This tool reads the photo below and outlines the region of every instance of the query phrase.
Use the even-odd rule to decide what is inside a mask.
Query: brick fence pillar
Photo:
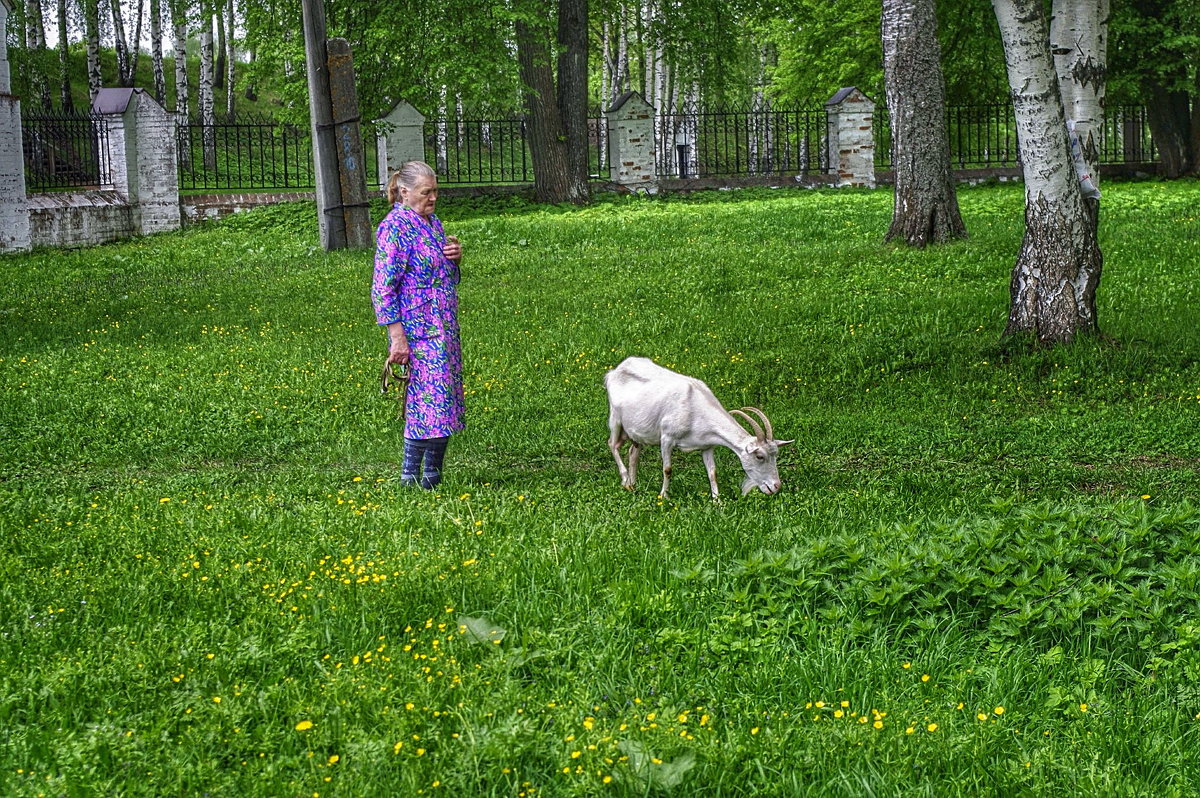
[[[616,100],[606,113],[609,164],[611,183],[631,188],[643,188],[656,192],[658,179],[655,158],[654,109],[636,92],[631,91],[624,94]]]
[[[179,229],[181,223],[178,190],[178,168],[176,158],[176,125],[173,117],[142,89],[134,88],[100,89],[93,103],[93,110],[104,115],[109,127],[109,166],[114,188],[132,206],[135,232],[142,235]]]
[[[381,132],[377,134],[377,169],[380,186],[385,188],[389,177],[405,162],[416,160],[423,161],[425,157],[424,148],[424,115],[406,101],[401,101],[381,121],[380,128]]]
[[[25,184],[20,102],[11,92],[10,72],[7,54],[7,18],[13,7],[10,0],[0,0],[0,252],[25,251],[31,248],[30,226]]]
[[[837,186],[858,186],[874,188],[876,184],[874,162],[875,147],[873,133],[873,120],[875,103],[854,86],[841,89],[826,102],[828,161],[830,172],[838,177]]]

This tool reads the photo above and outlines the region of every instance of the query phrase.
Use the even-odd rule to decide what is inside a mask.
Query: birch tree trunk
[[[74,109],[71,93],[71,87],[69,63],[69,44],[67,12],[67,0],[57,0],[58,51],[59,59],[59,92],[61,109],[68,112]]]
[[[235,13],[235,0],[227,0],[225,7],[227,18],[226,57],[226,86],[227,90],[226,107],[226,113],[228,117],[232,117],[235,111],[235,76],[236,48],[234,32],[236,20]]]
[[[1059,84],[1050,50],[1043,0],[992,0],[1004,46],[1007,71],[1012,96],[1025,189],[1025,234],[1010,281],[1010,312],[1004,336],[1030,333],[1041,344],[1049,346],[1073,342],[1078,335],[1098,332],[1095,297],[1100,278],[1102,259],[1094,223],[1086,208],[1071,153]]]
[[[125,30],[124,16],[121,7],[121,0],[108,0],[113,30],[114,48],[116,60],[118,85],[122,87],[128,87],[132,85],[130,79],[130,59],[128,45]]]
[[[216,169],[215,105],[214,96],[214,64],[212,17],[206,13],[201,15],[201,26],[198,34],[200,54],[200,67],[198,85],[198,102],[203,132],[203,154],[205,170],[212,171]]]
[[[25,5],[27,36],[30,53],[33,57],[34,63],[28,71],[31,93],[38,97],[40,107],[45,110],[51,110],[51,92],[49,78],[46,68],[46,36],[44,15],[40,0],[26,0]]]
[[[180,123],[186,125],[189,119],[190,91],[187,67],[187,7],[184,0],[172,0],[171,7],[173,29],[174,71],[176,95],[175,109]]]
[[[138,0],[136,11],[136,17],[134,27],[134,33],[132,45],[132,54],[130,60],[129,85],[132,86],[137,82],[137,71],[141,50],[140,46],[144,16],[145,5],[144,0]]]
[[[85,29],[87,72],[89,92],[89,105],[94,102],[102,85],[102,78],[100,62],[99,13],[99,0],[83,0],[84,24]]]
[[[224,88],[225,84],[226,54],[226,31],[224,11],[225,4],[222,0],[218,0],[213,12],[213,20],[216,24],[215,54],[214,87],[219,88]]]
[[[1050,29],[1050,42],[1066,117],[1074,122],[1075,131],[1092,181],[1099,185],[1099,141],[1104,125],[1103,105],[1106,87],[1107,59],[1107,29],[1110,13],[1110,0],[1054,0]]]
[[[152,67],[155,100],[162,106],[166,108],[166,96],[165,79],[162,43],[162,7],[161,0],[150,0],[150,32]]]
[[[882,37],[886,96],[892,135],[892,160],[895,178],[893,216],[884,241],[899,239],[916,248],[965,237],[966,230],[958,207],[947,132],[944,85],[933,0],[882,0]]]

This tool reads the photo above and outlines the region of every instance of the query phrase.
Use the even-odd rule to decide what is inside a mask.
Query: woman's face
[[[420,178],[412,188],[401,187],[402,199],[405,205],[412,209],[422,216],[428,216],[434,213],[438,191],[436,178]]]

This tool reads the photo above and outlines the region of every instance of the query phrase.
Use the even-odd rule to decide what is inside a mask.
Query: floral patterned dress
[[[377,233],[377,246],[371,295],[378,323],[384,325],[401,322],[411,350],[405,438],[416,439],[444,437],[466,428],[460,331],[457,319],[459,270],[457,265],[441,253],[446,239],[441,222],[434,216],[424,217],[398,202],[380,224]]]

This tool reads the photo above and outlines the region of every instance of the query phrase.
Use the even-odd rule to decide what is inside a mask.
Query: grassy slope
[[[1197,186],[1186,184],[1111,185],[1105,199],[1101,325],[1117,342],[1035,354],[1001,351],[1007,274],[1020,235],[1020,192],[1012,187],[965,189],[960,196],[972,240],[920,253],[879,245],[891,203],[885,192],[737,192],[670,201],[616,200],[583,210],[445,204],[440,213],[468,250],[462,293],[472,428],[452,442],[449,479],[435,495],[402,492],[395,478],[399,434],[374,386],[383,348],[366,303],[370,256],[318,252],[309,208],[278,207],[203,229],[73,253],[44,252],[6,260],[0,352],[4,552],[0,596],[13,609],[0,636],[5,790],[360,794],[365,786],[396,794],[642,794],[672,784],[689,795],[836,794],[1193,793],[1196,785],[1195,609],[1200,522],[1187,500],[1195,494],[1200,373],[1194,280]],[[757,404],[796,445],[782,460],[783,494],[734,498],[736,461],[717,455],[726,503],[712,505],[698,456],[679,458],[669,501],[657,500],[656,456],[644,458],[639,492],[622,493],[605,442],[603,371],[634,353],[704,378],[728,405]],[[486,618],[508,631],[500,646],[455,633],[459,617]]]

